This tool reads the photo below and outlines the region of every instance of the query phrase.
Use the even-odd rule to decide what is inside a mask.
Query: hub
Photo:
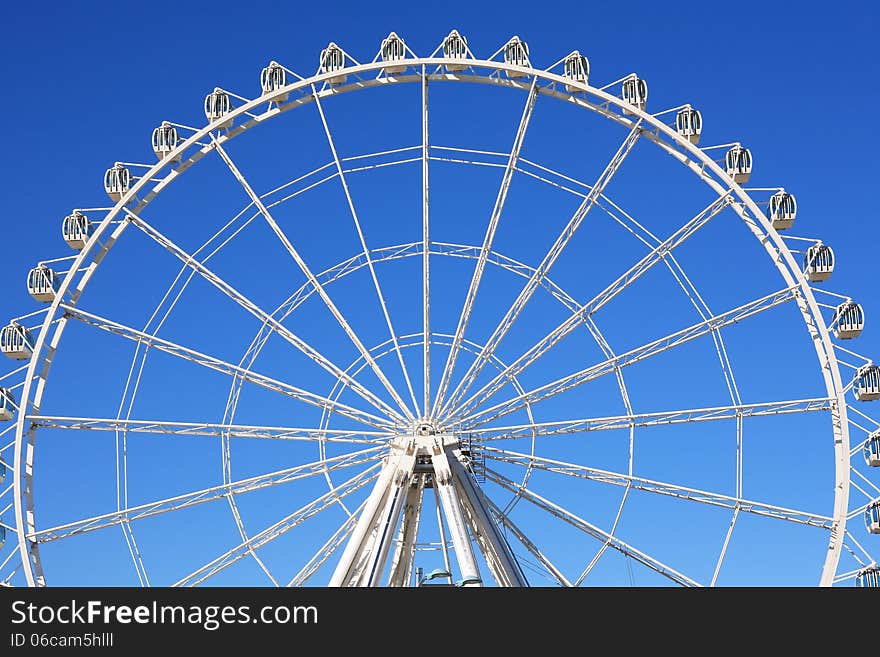
[[[428,436],[435,435],[438,431],[435,426],[434,423],[429,420],[422,419],[415,425],[414,434],[417,436]]]
[[[446,572],[450,572],[446,535],[447,530],[459,571],[458,586],[482,586],[475,549],[480,550],[495,581],[502,586],[524,586],[527,582],[502,532],[498,526],[470,468],[472,456],[469,446],[461,443],[459,435],[445,431],[429,420],[421,419],[413,423],[412,430],[396,436],[391,443],[391,448],[330,581],[330,586],[375,586],[385,582],[392,586],[405,586],[411,581],[425,490],[432,489],[436,507],[430,512],[437,517],[446,561]]]

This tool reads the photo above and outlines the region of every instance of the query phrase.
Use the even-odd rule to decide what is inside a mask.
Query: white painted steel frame
[[[457,487],[452,491],[446,493],[449,503],[456,502],[452,507],[448,507],[447,513],[460,514],[464,509],[456,500],[463,499]],[[402,335],[400,344],[403,349],[420,345],[421,334]],[[451,346],[454,335],[434,334],[430,338],[432,343],[441,346]],[[391,353],[390,339],[371,350],[376,358],[380,358]],[[464,339],[460,344],[460,348],[471,352],[475,355],[480,352],[481,346]],[[345,382],[337,382],[328,398],[335,400],[342,394],[346,386]],[[446,543],[444,526],[441,515],[437,517],[443,539],[445,565],[449,571],[448,555],[445,548]],[[357,375],[367,365],[360,359],[356,359],[347,370]],[[519,394],[523,394],[524,390],[516,378],[512,378],[510,382],[515,391]],[[500,371],[505,368],[505,364],[493,355],[490,362]],[[519,485],[525,486],[528,481],[531,470],[527,468]],[[530,422],[535,423],[531,406],[527,405],[525,411]],[[517,501],[516,493],[513,498],[507,505],[508,512]],[[322,422],[322,429],[327,428],[331,413],[328,411],[325,422]],[[328,472],[327,481],[331,488],[335,486]],[[451,462],[460,456],[450,456],[448,460]],[[465,564],[470,564],[470,557],[465,557]],[[535,450],[535,442],[532,440],[531,449]],[[442,498],[437,497],[437,503],[442,502]],[[380,496],[385,493],[375,493]]]
[[[798,294],[794,288],[787,288],[760,298],[696,324],[648,343],[617,356],[565,376],[555,381],[543,385],[524,394],[489,407],[469,416],[467,421],[462,425],[464,429],[482,425],[520,409],[525,401],[536,402],[573,388],[610,372],[617,368],[631,365],[656,354],[710,333],[715,330],[742,320],[773,308],[795,298]],[[511,371],[515,370],[514,366],[508,366]]]
[[[641,134],[641,123],[639,120],[632,128],[624,141],[608,163],[587,196],[574,213],[513,303],[489,338],[484,349],[465,374],[459,385],[450,396],[449,405],[456,403],[458,391],[467,389],[477,377],[486,361],[486,357],[494,352],[500,342],[507,334],[531,298],[575,234],[635,145]],[[438,392],[438,402],[446,409],[442,396]]]
[[[135,213],[129,212],[126,217],[147,235],[171,253],[259,320],[268,325],[281,337],[332,375],[343,379],[347,376],[338,366],[267,313],[261,308],[213,272],[197,259],[188,253]],[[379,410],[398,419],[403,418],[379,398],[356,381],[349,381],[353,390]]]
[[[381,458],[385,446],[364,449],[340,456],[288,468],[272,473],[257,476],[164,499],[142,504],[122,510],[62,524],[54,527],[41,530],[29,536],[29,539],[37,543],[55,541],[131,521],[138,520],[236,495],[286,483],[304,478],[323,474],[328,469],[336,470],[375,462]]]
[[[436,243],[431,250],[432,255],[443,255],[476,259],[482,251],[477,247]],[[418,249],[420,245],[414,243],[375,250],[374,261],[379,262],[389,259],[411,257],[419,255]],[[492,252],[489,261],[513,273],[528,278],[534,275],[534,269],[523,264],[508,259],[497,252]],[[558,288],[549,278],[543,276],[541,285],[565,307],[571,312],[576,313],[581,306],[563,291]],[[323,277],[333,271],[340,271],[327,281],[330,282],[357,270],[364,263],[357,257],[331,268],[318,276]],[[610,359],[615,355],[606,344],[601,333],[592,320],[587,319],[587,326],[597,343]],[[615,372],[621,390],[622,400],[628,411],[633,414],[619,367]],[[300,290],[292,296],[300,303],[305,297],[307,290]],[[632,461],[632,443],[633,433],[630,429],[630,469]],[[288,307],[281,319],[295,308],[296,303]],[[618,518],[622,512],[623,504],[627,499],[624,495],[618,513]],[[723,357],[723,348],[719,356]],[[687,288],[681,283],[686,292]],[[725,359],[722,358],[722,367]],[[660,240],[654,240],[659,244]],[[523,390],[517,390],[521,394]],[[287,306],[283,303],[282,308]],[[533,422],[532,426],[537,427]]]
[[[312,91],[315,98],[315,104],[318,110],[325,133],[346,199],[370,273],[390,336],[394,344],[399,364],[417,416],[419,405],[415,396],[410,378],[397,342],[397,338],[387,306],[364,235],[346,178],[319,95],[313,86]],[[389,383],[386,387],[399,404],[403,401]],[[404,404],[404,410],[409,419],[415,419],[415,417]],[[387,383],[383,379],[383,384]]]
[[[539,94],[554,96],[596,112],[627,126],[641,120],[646,127],[644,136],[684,164],[720,195],[730,189],[740,201],[733,207],[764,246],[790,290],[798,288],[797,301],[817,352],[829,397],[835,400],[831,410],[835,444],[835,499],[830,542],[819,584],[832,584],[844,537],[849,485],[849,435],[844,390],[826,326],[811,289],[781,238],[773,231],[754,201],[703,151],[680,138],[673,131],[653,117],[600,90],[565,79],[553,73],[486,60],[468,60],[468,72],[454,75],[442,72],[445,59],[432,57],[407,60],[411,66],[422,67],[423,72],[433,67],[436,73],[383,77],[380,62],[346,68],[347,74],[359,78],[357,83],[332,88],[324,83],[334,74],[317,75],[294,83],[258,99],[246,102],[216,122],[194,133],[135,183],[98,226],[61,285],[38,336],[23,388],[21,413],[16,426],[14,473],[16,529],[24,574],[29,585],[45,583],[37,547],[26,538],[35,531],[32,485],[33,451],[36,429],[25,424],[24,417],[37,414],[54,354],[69,317],[57,317],[63,298],[68,308],[75,304],[102,259],[125,229],[126,223],[114,220],[132,202],[135,213],[192,164],[225,141],[275,115],[309,102],[308,95],[295,96],[306,88],[323,85],[317,96],[392,83],[431,80],[480,82],[523,89],[523,83],[500,76],[505,71],[521,72],[545,84],[539,86]],[[243,124],[235,125],[224,135],[213,134],[219,124],[244,116],[251,117]],[[163,178],[156,177],[179,157],[182,163]],[[583,94],[577,97],[558,89],[567,84]],[[294,95],[294,99],[281,106],[275,101],[285,95]],[[263,104],[272,103],[264,114],[255,114]],[[371,72],[379,72],[375,80],[360,77]],[[148,193],[139,201],[137,196],[142,190]]]
[[[589,301],[581,306],[569,317],[513,363],[510,370],[515,373],[520,372],[572,332],[585,320],[611,301],[622,291],[663,259],[707,222],[729,205],[730,197],[726,195],[712,203],[665,241],[659,244],[628,270]],[[545,258],[495,331],[487,344],[496,346],[508,331],[541,280],[546,276],[550,267],[564,245],[550,251],[556,256]],[[453,417],[478,405],[481,401],[489,398],[503,386],[504,376],[498,375],[457,407],[460,395],[453,394],[447,406],[451,408],[449,415]],[[482,355],[473,363],[472,368],[461,381],[460,389],[466,390],[482,369]],[[582,220],[598,199],[598,195],[590,194],[576,214]],[[560,237],[560,241],[573,235],[577,225],[569,225]],[[613,163],[629,151],[619,152]],[[607,184],[610,174],[602,177]],[[495,350],[487,348],[488,354]]]
[[[284,247],[316,290],[320,297],[356,348],[363,356],[367,353],[362,341],[331,299],[297,250],[240,171],[215,137],[212,137],[215,149],[263,216]],[[407,417],[411,419],[412,415],[404,402],[379,366],[368,359],[370,365],[377,377]]]
[[[324,284],[326,285],[356,271],[365,264],[365,260],[358,256],[344,263],[334,266],[318,275],[319,278],[327,277]],[[423,248],[423,244],[413,243],[414,244],[377,249],[374,261],[378,262],[401,257],[413,257],[419,255],[418,249]],[[469,247],[462,245],[452,245],[440,243],[433,244],[432,255],[441,254],[450,255],[454,257],[476,258],[478,252],[477,247]],[[528,276],[533,270],[525,265],[509,259],[497,253],[493,253],[489,262],[506,270],[521,276]],[[284,309],[284,313],[278,320],[282,320],[310,295],[311,288],[301,288],[286,302],[278,310]],[[563,291],[556,286],[549,279],[545,279],[543,284],[546,290],[568,309],[573,309],[578,305]],[[244,358],[240,365],[249,369],[259,350],[248,349],[251,359]],[[344,389],[346,378],[338,381],[335,387],[337,393],[331,393],[330,397],[335,400]],[[228,497],[229,504],[235,511],[236,507],[235,497]],[[525,392],[516,383],[515,378],[513,384],[518,393]],[[227,417],[234,409],[234,403],[231,408],[227,408]],[[326,477],[329,485],[333,486],[329,473]],[[231,401],[238,398],[234,392],[230,397]],[[365,366],[363,363],[358,370],[351,373],[356,374]],[[259,334],[254,344],[261,344]],[[403,336],[402,341],[415,336]],[[530,418],[534,421],[531,417],[531,410],[527,408]],[[596,327],[593,332],[599,332]],[[223,436],[225,441],[229,436]],[[527,474],[523,481],[527,481]],[[344,510],[345,505],[340,502]],[[351,367],[344,371],[349,372]],[[330,417],[328,412],[326,419]]]
[[[507,197],[509,189],[537,99],[537,84],[538,78],[534,76],[529,90],[527,100],[520,119],[492,212],[490,216],[480,254],[468,288],[455,333],[455,337],[445,364],[432,409],[431,415],[436,417],[446,394],[455,366],[461,342],[469,322],[488,257],[491,251],[497,229]]]
[[[571,476],[688,500],[695,500],[703,503],[764,516],[782,519],[815,527],[830,529],[832,518],[819,514],[786,508],[761,502],[703,490],[595,468],[583,465],[490,447],[483,447],[485,458],[500,462],[538,469]]]

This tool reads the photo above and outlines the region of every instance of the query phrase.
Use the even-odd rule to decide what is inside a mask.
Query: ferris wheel
[[[856,299],[827,289],[838,259],[822,240],[790,234],[801,222],[794,194],[775,183],[752,187],[753,153],[740,141],[707,146],[702,113],[689,103],[648,110],[648,83],[635,73],[597,83],[588,58],[576,50],[545,68],[518,36],[482,59],[454,29],[431,54],[419,56],[393,32],[365,64],[332,42],[320,54],[316,73],[304,76],[274,60],[263,69],[254,96],[217,87],[204,98],[204,122],[164,121],[151,133],[155,162],[115,162],[102,182],[111,204],[85,202],[63,219],[60,233],[73,254],[39,261],[26,277],[27,290],[40,307],[10,320],[0,331],[0,349],[11,365],[0,378],[0,582],[6,585],[95,584],[353,586],[702,585],[760,583],[879,586],[877,539],[880,532],[880,426],[864,405],[880,398],[880,367],[849,346],[864,328],[865,312]]]

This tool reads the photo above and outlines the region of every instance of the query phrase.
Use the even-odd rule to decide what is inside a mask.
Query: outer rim
[[[690,169],[720,196],[729,191],[740,200],[731,206],[765,248],[787,285],[798,288],[797,302],[817,352],[829,399],[835,399],[831,412],[835,455],[835,483],[833,519],[830,541],[819,583],[820,587],[832,585],[845,535],[849,487],[849,435],[846,404],[838,364],[827,328],[811,288],[786,245],[753,200],[713,159],[653,116],[604,91],[545,70],[516,66],[493,60],[467,59],[468,68],[488,69],[497,75],[459,75],[441,71],[448,60],[436,57],[404,59],[408,67],[421,69],[420,73],[393,76],[381,75],[387,65],[380,61],[343,69],[347,75],[377,72],[379,77],[330,88],[329,79],[338,77],[342,71],[310,76],[236,107],[230,113],[200,129],[140,177],[101,222],[73,264],[50,305],[32,352],[22,393],[22,400],[17,420],[14,453],[14,498],[17,535],[23,570],[28,585],[46,585],[37,547],[26,538],[35,530],[32,479],[36,429],[24,425],[31,408],[38,409],[51,365],[51,358],[68,320],[62,315],[50,339],[48,330],[55,321],[61,301],[70,292],[69,303],[74,306],[99,264],[129,223],[123,219],[102,246],[98,242],[127,204],[166,167],[194,146],[199,150],[149,191],[133,210],[138,213],[172,180],[215,148],[199,143],[220,126],[245,115],[254,117],[215,139],[219,145],[267,119],[313,101],[314,95],[299,97],[254,116],[253,111],[277,98],[306,89],[321,97],[382,85],[423,80],[478,82],[528,90],[527,84],[500,75],[505,72],[545,81],[549,86],[538,87],[538,93],[566,100],[631,128],[639,120],[653,130],[643,129],[642,134]],[[72,292],[73,278],[97,245],[101,247]],[[570,86],[600,102],[589,101],[558,89]],[[38,375],[39,379],[31,401],[32,382]],[[41,358],[48,341],[51,350],[48,357]],[[42,364],[37,376],[37,364]]]

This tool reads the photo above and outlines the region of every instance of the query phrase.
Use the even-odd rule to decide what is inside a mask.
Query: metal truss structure
[[[794,221],[795,199],[780,188],[745,188],[752,166],[751,154],[738,143],[699,147],[703,118],[690,104],[655,113],[646,112],[647,85],[634,74],[600,87],[590,83],[587,59],[575,52],[544,69],[532,66],[527,46],[516,37],[488,58],[477,58],[454,30],[432,54],[420,57],[392,33],[371,62],[360,63],[333,43],[322,53],[318,72],[304,77],[274,61],[262,74],[262,95],[249,99],[218,88],[205,101],[207,124],[197,129],[166,121],[152,135],[157,164],[117,163],[104,178],[112,207],[75,210],[64,222],[64,238],[78,252],[73,257],[42,261],[27,280],[30,292],[46,308],[12,320],[0,335],[0,351],[24,363],[0,378],[0,419],[11,422],[0,434],[0,467],[13,475],[0,486],[0,527],[8,538],[0,553],[0,582],[46,585],[41,546],[113,527],[122,529],[141,585],[151,580],[133,530],[139,521],[218,500],[229,503],[241,541],[176,581],[180,587],[204,583],[245,558],[253,558],[273,585],[302,586],[331,563],[330,586],[412,586],[440,579],[463,587],[528,585],[520,547],[551,580],[563,586],[580,586],[608,547],[675,584],[715,585],[737,520],[748,514],[808,527],[827,536],[827,548],[817,569],[817,584],[877,582],[877,563],[848,528],[849,519],[878,512],[880,488],[861,462],[880,466],[880,424],[849,402],[880,398],[880,379],[872,362],[837,343],[859,334],[864,318],[860,305],[812,284],[828,277],[834,261],[813,239],[804,267],[795,260],[791,246],[806,239],[781,234]],[[834,486],[830,514],[794,509],[742,494],[742,426],[752,418],[800,416],[826,414],[834,457]],[[751,403],[740,397],[723,338],[725,329],[784,304],[796,305],[814,347],[825,388],[820,396]],[[52,526],[40,526],[34,488],[35,446],[43,431],[113,432],[118,440],[116,509]],[[754,236],[783,279],[774,292],[720,312],[711,311],[675,257],[675,251],[722,212],[734,213]],[[687,575],[618,535],[618,522],[631,490],[728,510],[730,522],[711,580]],[[53,363],[70,325],[84,326],[132,343],[135,353],[117,417],[74,417],[41,412]],[[631,465],[634,430],[723,421],[737,424],[736,487],[730,494],[638,476]],[[636,145],[647,142],[660,149],[711,191],[712,201],[665,238],[658,238],[607,196],[605,191]],[[146,326],[136,328],[81,306],[80,300],[110,250],[131,230],[179,260],[180,272]],[[700,338],[711,339],[730,397],[729,405],[636,413],[623,378],[626,368]],[[151,202],[187,170],[209,156],[219,158],[250,204],[198,250],[188,250],[158,228],[148,213]],[[366,89],[416,84],[420,87],[422,144],[348,157],[341,155],[324,106],[328,99]],[[433,144],[429,132],[429,88],[452,83],[486,85],[521,91],[525,98],[509,151],[495,152]],[[555,100],[601,116],[624,134],[597,179],[585,183],[524,156],[523,146],[537,103]],[[317,114],[328,150],[328,162],[268,192],[259,192],[227,151],[227,144],[269,120],[311,106]],[[128,502],[125,441],[137,434],[161,440],[217,440],[223,448],[223,484],[144,503]],[[161,353],[228,376],[232,383],[222,422],[131,418],[132,402],[149,353]],[[614,351],[593,317],[654,268],[667,268],[702,320],[620,353]],[[262,326],[238,364],[158,335],[186,285],[195,278],[212,287]],[[349,179],[355,173],[406,164],[421,165],[422,240],[375,248],[368,244]],[[576,299],[550,278],[550,272],[591,212],[608,214],[644,246],[648,252],[590,299]],[[502,176],[480,245],[432,241],[430,164],[440,162],[496,168]],[[267,310],[213,270],[210,260],[252,221],[266,225],[307,281],[277,308]],[[579,204],[540,261],[532,266],[500,254],[494,246],[513,180],[521,175],[573,195]],[[361,251],[320,272],[313,268],[275,215],[283,203],[331,182],[340,185]],[[604,528],[534,490],[529,481],[536,472],[616,487],[625,491],[613,524]],[[278,578],[257,551],[331,507],[345,509],[346,519],[292,577]],[[511,514],[519,504],[559,521],[598,542],[599,551],[578,573],[565,572]],[[242,495],[294,481],[324,477],[328,490],[257,533],[248,531],[237,504]],[[614,430],[629,436],[630,470],[619,472],[537,455],[535,444],[586,436]],[[393,322],[377,270],[381,264],[411,258],[422,261],[421,331],[403,334]],[[240,480],[232,476],[230,445],[239,440],[300,442],[320,446],[320,459]],[[625,414],[536,421],[534,408],[601,376],[616,380]],[[270,426],[236,423],[236,410],[243,387],[252,386],[321,410],[321,426]],[[433,329],[431,264],[442,258],[471,261],[474,269],[455,328],[447,334]],[[254,363],[272,335],[310,360],[337,383],[326,395],[259,372]],[[389,339],[372,347],[363,340],[333,294],[335,283],[359,271],[368,276]],[[466,337],[482,281],[492,267],[523,281],[519,292],[486,340],[479,344]],[[349,364],[338,364],[284,322],[309,299],[321,305],[359,356]],[[586,329],[605,357],[532,388],[521,377],[577,329]],[[563,307],[566,318],[509,363],[498,358],[499,348],[538,291]],[[420,530],[434,515],[445,569],[427,577],[416,571]],[[407,350],[421,351],[422,372],[413,373],[405,357]],[[440,373],[431,371],[432,349],[449,352]],[[488,484],[513,496],[505,505],[490,493]],[[369,493],[354,509],[345,502],[358,491]],[[454,376],[461,355],[469,354],[463,376]],[[353,428],[332,428],[335,418],[345,418]],[[712,155],[716,148],[727,149],[721,162]],[[841,566],[842,554],[853,560],[851,569]],[[526,422],[501,419],[519,412]],[[104,217],[90,223],[85,213]]]

